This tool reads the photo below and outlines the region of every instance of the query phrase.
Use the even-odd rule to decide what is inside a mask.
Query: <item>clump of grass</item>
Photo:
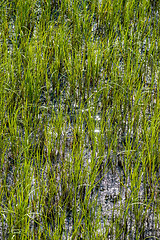
[[[1,227],[0,234],[2,239],[144,239],[152,236],[156,238],[160,238],[159,225],[159,191],[160,145],[159,136],[160,124],[159,101],[160,97],[159,64],[159,2],[146,0],[140,1],[73,1],[69,0],[59,1],[42,0],[38,1],[12,1],[7,0],[1,2],[0,19],[0,51],[1,55],[0,82],[0,218]]]

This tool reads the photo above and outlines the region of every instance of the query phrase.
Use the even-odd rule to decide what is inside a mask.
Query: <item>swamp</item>
[[[137,240],[149,240],[160,239],[160,15],[160,4],[159,0],[32,0],[0,0],[0,7],[0,168],[0,239],[19,240]]]

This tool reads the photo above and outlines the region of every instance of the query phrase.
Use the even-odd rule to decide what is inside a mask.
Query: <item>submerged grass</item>
[[[160,59],[159,51],[160,41],[159,1],[142,0],[144,1],[128,0],[109,1],[87,0],[82,1],[66,0],[61,1],[39,0],[14,1],[4,0],[0,3],[0,51],[1,55],[0,72],[0,211],[0,239],[138,239],[160,239],[160,191],[159,187],[160,167],[160,90],[159,69]]]

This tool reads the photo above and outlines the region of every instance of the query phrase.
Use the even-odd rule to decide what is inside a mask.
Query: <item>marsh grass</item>
[[[160,42],[159,1],[151,1],[147,0],[139,1],[133,0],[103,1],[77,1],[65,0],[61,1],[39,0],[13,1],[5,0],[1,2],[0,17],[0,50],[1,54],[0,83],[0,221],[0,239],[129,239],[160,239],[160,192],[159,188],[160,166],[160,95],[159,67],[160,61],[159,54]]]

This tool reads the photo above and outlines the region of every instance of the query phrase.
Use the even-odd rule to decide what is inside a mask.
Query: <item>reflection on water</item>
[[[85,135],[85,146],[82,153],[82,165],[90,167],[92,160],[92,133],[94,134],[96,141],[101,137],[105,138],[103,144],[105,151],[104,156],[99,156],[97,150],[94,161],[97,161],[98,156],[103,158],[102,169],[97,177],[97,182],[99,182],[93,191],[90,201],[98,196],[96,214],[100,213],[102,217],[101,222],[101,231],[105,231],[105,226],[109,226],[111,221],[118,222],[119,226],[124,230],[120,239],[134,239],[137,230],[144,229],[144,238],[150,235],[154,235],[160,238],[160,228],[158,220],[154,214],[155,208],[158,207],[156,193],[152,200],[154,202],[147,207],[147,202],[149,202],[151,197],[151,193],[146,193],[143,184],[143,174],[139,185],[139,179],[135,181],[135,186],[131,186],[131,181],[126,173],[125,164],[127,165],[127,154],[131,154],[135,154],[135,161],[142,143],[143,142],[139,141],[139,146],[134,153],[134,149],[125,149],[125,145],[127,140],[127,135],[129,132],[132,146],[134,139],[134,129],[128,126],[129,119],[133,120],[138,116],[130,116],[130,111],[126,114],[123,108],[121,115],[126,115],[125,123],[121,122],[119,123],[115,115],[115,119],[111,126],[110,119],[108,119],[108,127],[102,133],[101,123],[104,117],[99,113],[94,113],[94,104],[91,99],[93,92],[91,88],[90,95],[90,105],[82,109],[82,116],[83,122],[78,129],[73,129],[80,114],[79,107],[74,101],[74,96],[71,100],[71,105],[68,109],[68,113],[70,117],[70,122],[66,120],[60,129],[56,129],[49,126],[46,131],[49,140],[54,141],[54,157],[57,157],[56,162],[58,170],[60,171],[63,159],[67,159],[68,163],[73,163],[73,142],[77,142],[76,148],[78,143],[79,134]],[[146,57],[143,68],[143,75],[137,77],[142,77],[142,82],[145,82],[142,99],[136,100],[136,91],[133,95],[133,107],[135,101],[139,101],[139,106],[143,106],[143,99],[150,90],[150,84],[154,85],[157,90],[159,73],[155,72],[155,77],[153,80],[153,60]],[[158,49],[158,39],[153,43],[149,38],[138,36],[136,45],[139,47],[139,53],[141,56],[141,60],[154,44],[154,49]],[[14,55],[14,52],[11,37],[16,37],[14,33],[15,30],[14,21],[12,21],[7,41],[8,47],[8,54]],[[118,146],[110,150],[110,159],[107,159],[109,149],[109,142],[107,142],[107,134],[113,135],[112,141],[116,135]],[[53,98],[53,88],[50,89],[51,105],[51,110],[46,109],[52,113],[53,107],[58,117],[59,101]],[[124,77],[125,56],[120,52],[119,64],[118,68],[122,81]],[[66,226],[69,235],[73,231],[72,226],[73,221],[71,212],[67,211]],[[154,13],[153,19],[149,18],[146,27],[145,34],[149,31],[147,27],[152,25],[151,20],[158,25],[159,15],[158,11]],[[32,184],[29,201],[32,201],[37,187],[36,178],[33,174]],[[67,106],[65,102],[68,91],[63,89],[61,108],[65,110]],[[112,48],[117,48],[119,41],[124,48],[124,40],[122,42],[118,33]],[[136,217],[135,205],[140,209],[141,215],[138,227],[136,224],[137,215]],[[100,30],[99,22],[93,24],[92,33],[93,35]],[[11,169],[8,179],[8,185],[12,185],[13,181],[12,173],[13,169]],[[137,30],[133,21],[130,28],[130,35]],[[89,117],[93,120],[91,130],[87,123]],[[137,197],[137,201],[133,202],[133,196],[136,191],[138,192]],[[37,30],[35,25],[32,37],[36,38]],[[139,125],[137,128],[137,136],[143,131]],[[43,170],[46,180],[46,193],[48,185],[46,174],[47,170]],[[145,114],[151,117],[151,111],[149,107]],[[154,91],[152,105],[156,104],[155,95]],[[99,98],[97,98],[102,110],[101,101],[101,94]],[[113,235],[109,232],[108,239],[113,239]],[[135,173],[132,173],[132,165],[129,167],[133,178]],[[60,178],[60,174],[58,171],[57,176],[57,183]],[[107,110],[112,112],[112,103]],[[40,214],[37,208],[33,215]],[[139,121],[142,121],[142,114],[140,112]],[[107,166],[107,171],[103,173],[103,169]],[[86,182],[83,187],[84,192],[85,186],[90,183]],[[156,68],[160,65],[157,59]],[[115,83],[109,82],[112,88]],[[45,104],[45,95],[43,99],[42,104]],[[141,164],[137,172],[142,170]],[[99,86],[99,93],[103,92]],[[154,190],[159,193],[158,187]],[[62,189],[60,186],[59,190],[62,194]],[[113,70],[114,62],[110,70]],[[62,147],[65,140],[65,148]],[[52,74],[48,73],[50,79]],[[31,137],[36,138],[33,133]],[[98,94],[97,89],[94,95]],[[77,212],[81,211],[80,206]],[[97,52],[95,51],[97,62]],[[129,233],[127,237],[125,231]],[[46,117],[50,118],[49,113]],[[50,143],[46,141],[45,145]],[[103,75],[101,80],[104,81]],[[150,185],[147,181],[146,185]],[[139,67],[142,65],[139,62]],[[39,171],[40,175],[43,172]]]

